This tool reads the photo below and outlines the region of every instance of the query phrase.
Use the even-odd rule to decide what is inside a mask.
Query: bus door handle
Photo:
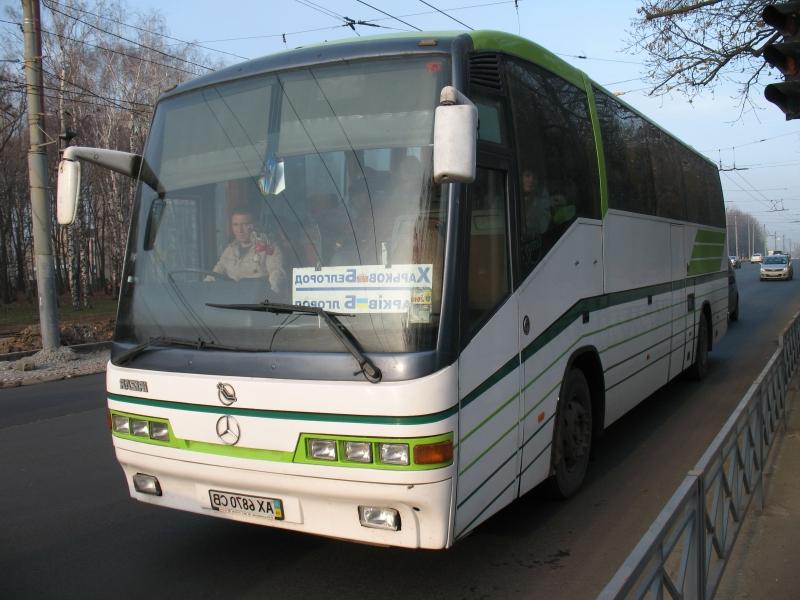
[[[530,331],[530,319],[526,314],[523,318],[522,323],[522,328],[524,335],[528,335]]]

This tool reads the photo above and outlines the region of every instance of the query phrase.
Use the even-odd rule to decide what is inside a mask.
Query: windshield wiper
[[[260,311],[278,314],[303,314],[316,315],[324,321],[339,340],[357,361],[361,370],[355,373],[363,373],[366,379],[372,383],[379,383],[382,378],[382,372],[365,353],[359,342],[337,317],[342,316],[354,316],[344,313],[335,313],[327,311],[320,307],[302,306],[265,301],[257,304],[226,304],[206,303],[210,307],[237,310]]]
[[[151,337],[149,340],[132,347],[115,357],[116,365],[123,365],[142,353],[148,350],[158,347],[168,347],[175,346],[193,348],[198,350],[209,349],[236,350],[250,350],[248,349],[222,345],[212,342],[207,342],[199,338],[194,340],[162,336],[157,337]]]

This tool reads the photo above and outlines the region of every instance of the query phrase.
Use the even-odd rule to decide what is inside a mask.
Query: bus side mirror
[[[57,222],[61,225],[69,225],[73,223],[76,217],[78,202],[80,179],[80,162],[76,160],[61,160],[59,165],[57,189]]]
[[[478,116],[477,108],[468,98],[451,86],[447,86],[441,90],[440,105],[435,109],[433,166],[433,177],[436,184],[455,182],[470,183],[474,181],[476,176],[476,151]]]

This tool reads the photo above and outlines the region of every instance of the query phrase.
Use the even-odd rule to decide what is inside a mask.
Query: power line
[[[179,57],[162,51],[147,45],[135,41],[102,28],[89,22],[54,8],[48,5],[49,10],[62,15],[73,20],[84,24],[103,33],[117,38],[129,43],[157,53],[166,57],[180,61],[190,65],[206,69],[210,71],[216,70],[211,67],[185,59]]]
[[[424,0],[418,0],[423,4],[435,10],[443,15],[460,24],[470,30],[474,30],[473,28],[452,16],[429,3]]]
[[[795,131],[787,133],[778,135],[766,138],[756,140],[742,144],[721,148],[715,148],[704,150],[702,152],[719,152],[723,150],[734,150],[738,148],[746,147],[752,145],[759,144],[768,141],[793,135],[798,135],[798,132]]]
[[[588,56],[583,54],[578,55],[554,52],[557,56],[573,58],[584,60],[590,60],[602,62],[606,62],[637,65],[641,66],[643,63],[635,61],[629,61],[617,59],[611,59]]]
[[[70,41],[71,41],[126,57],[136,60],[149,63],[171,69],[197,77],[197,73],[171,65],[148,59],[103,46],[77,39],[41,28],[40,32]],[[0,19],[0,22],[21,26],[21,23]]]
[[[171,69],[197,77],[197,73],[171,65],[148,59],[143,57],[130,54],[117,50],[70,37],[43,29],[41,29],[41,32],[64,39],[109,52],[136,60],[149,63]]]
[[[369,7],[376,11],[381,13],[408,26],[417,31],[422,31],[421,29],[405,21],[399,17],[394,16],[382,10],[377,8],[362,0],[355,0],[359,3]]]
[[[223,54],[246,60],[250,58],[233,53],[201,45],[195,42],[192,42],[150,30],[118,20],[106,15],[102,15],[74,6],[70,6],[56,0],[46,0],[50,3],[59,5],[69,9],[93,16],[97,18],[102,19],[140,31],[185,44],[197,47],[206,50]]]
[[[77,92],[73,90],[63,90],[57,87],[42,85],[42,89],[67,93],[71,95],[87,96],[113,103],[119,108],[125,110],[129,109],[115,104],[118,102],[123,102],[153,108],[152,104],[145,103],[122,99],[116,99],[94,93],[90,90],[83,88],[83,92]],[[0,77],[0,81],[2,81],[16,84],[20,88],[24,89],[27,86],[26,82],[2,77]],[[66,83],[80,87],[73,83],[62,79]],[[44,72],[52,76],[52,74],[43,69]],[[65,98],[66,101],[72,98]]]
[[[294,0],[299,4],[300,4],[327,16],[329,16],[338,20],[344,21],[348,20],[344,16],[334,12],[309,0]]]
[[[42,69],[43,72],[52,77],[72,86],[76,87],[92,96],[97,98],[114,102],[126,102],[131,104],[135,104],[153,108],[153,104],[145,103],[122,99],[115,99],[98,94],[92,90],[74,82],[64,78],[46,69]]]
[[[84,104],[101,108],[108,108],[109,104],[100,104],[96,102],[92,102],[87,100],[82,100],[78,98],[69,98],[68,101]],[[144,115],[150,114],[150,111],[139,109],[120,106],[114,106],[120,110],[121,110]],[[59,100],[61,97],[49,94],[41,94],[41,97],[54,100]],[[26,89],[19,89],[7,88],[7,91],[24,94],[26,93]],[[49,90],[54,88],[45,88]]]
[[[356,35],[360,37],[360,35],[355,28],[356,21],[355,20],[340,14],[334,12],[309,0],[294,0],[299,4],[320,13],[333,18],[339,21],[343,21],[343,26],[350,27]]]

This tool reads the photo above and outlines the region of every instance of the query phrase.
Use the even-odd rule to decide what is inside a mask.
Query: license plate
[[[229,512],[240,513],[273,520],[284,520],[284,515],[282,502],[280,499],[268,498],[216,490],[209,490],[210,503],[212,509],[222,512]]]

